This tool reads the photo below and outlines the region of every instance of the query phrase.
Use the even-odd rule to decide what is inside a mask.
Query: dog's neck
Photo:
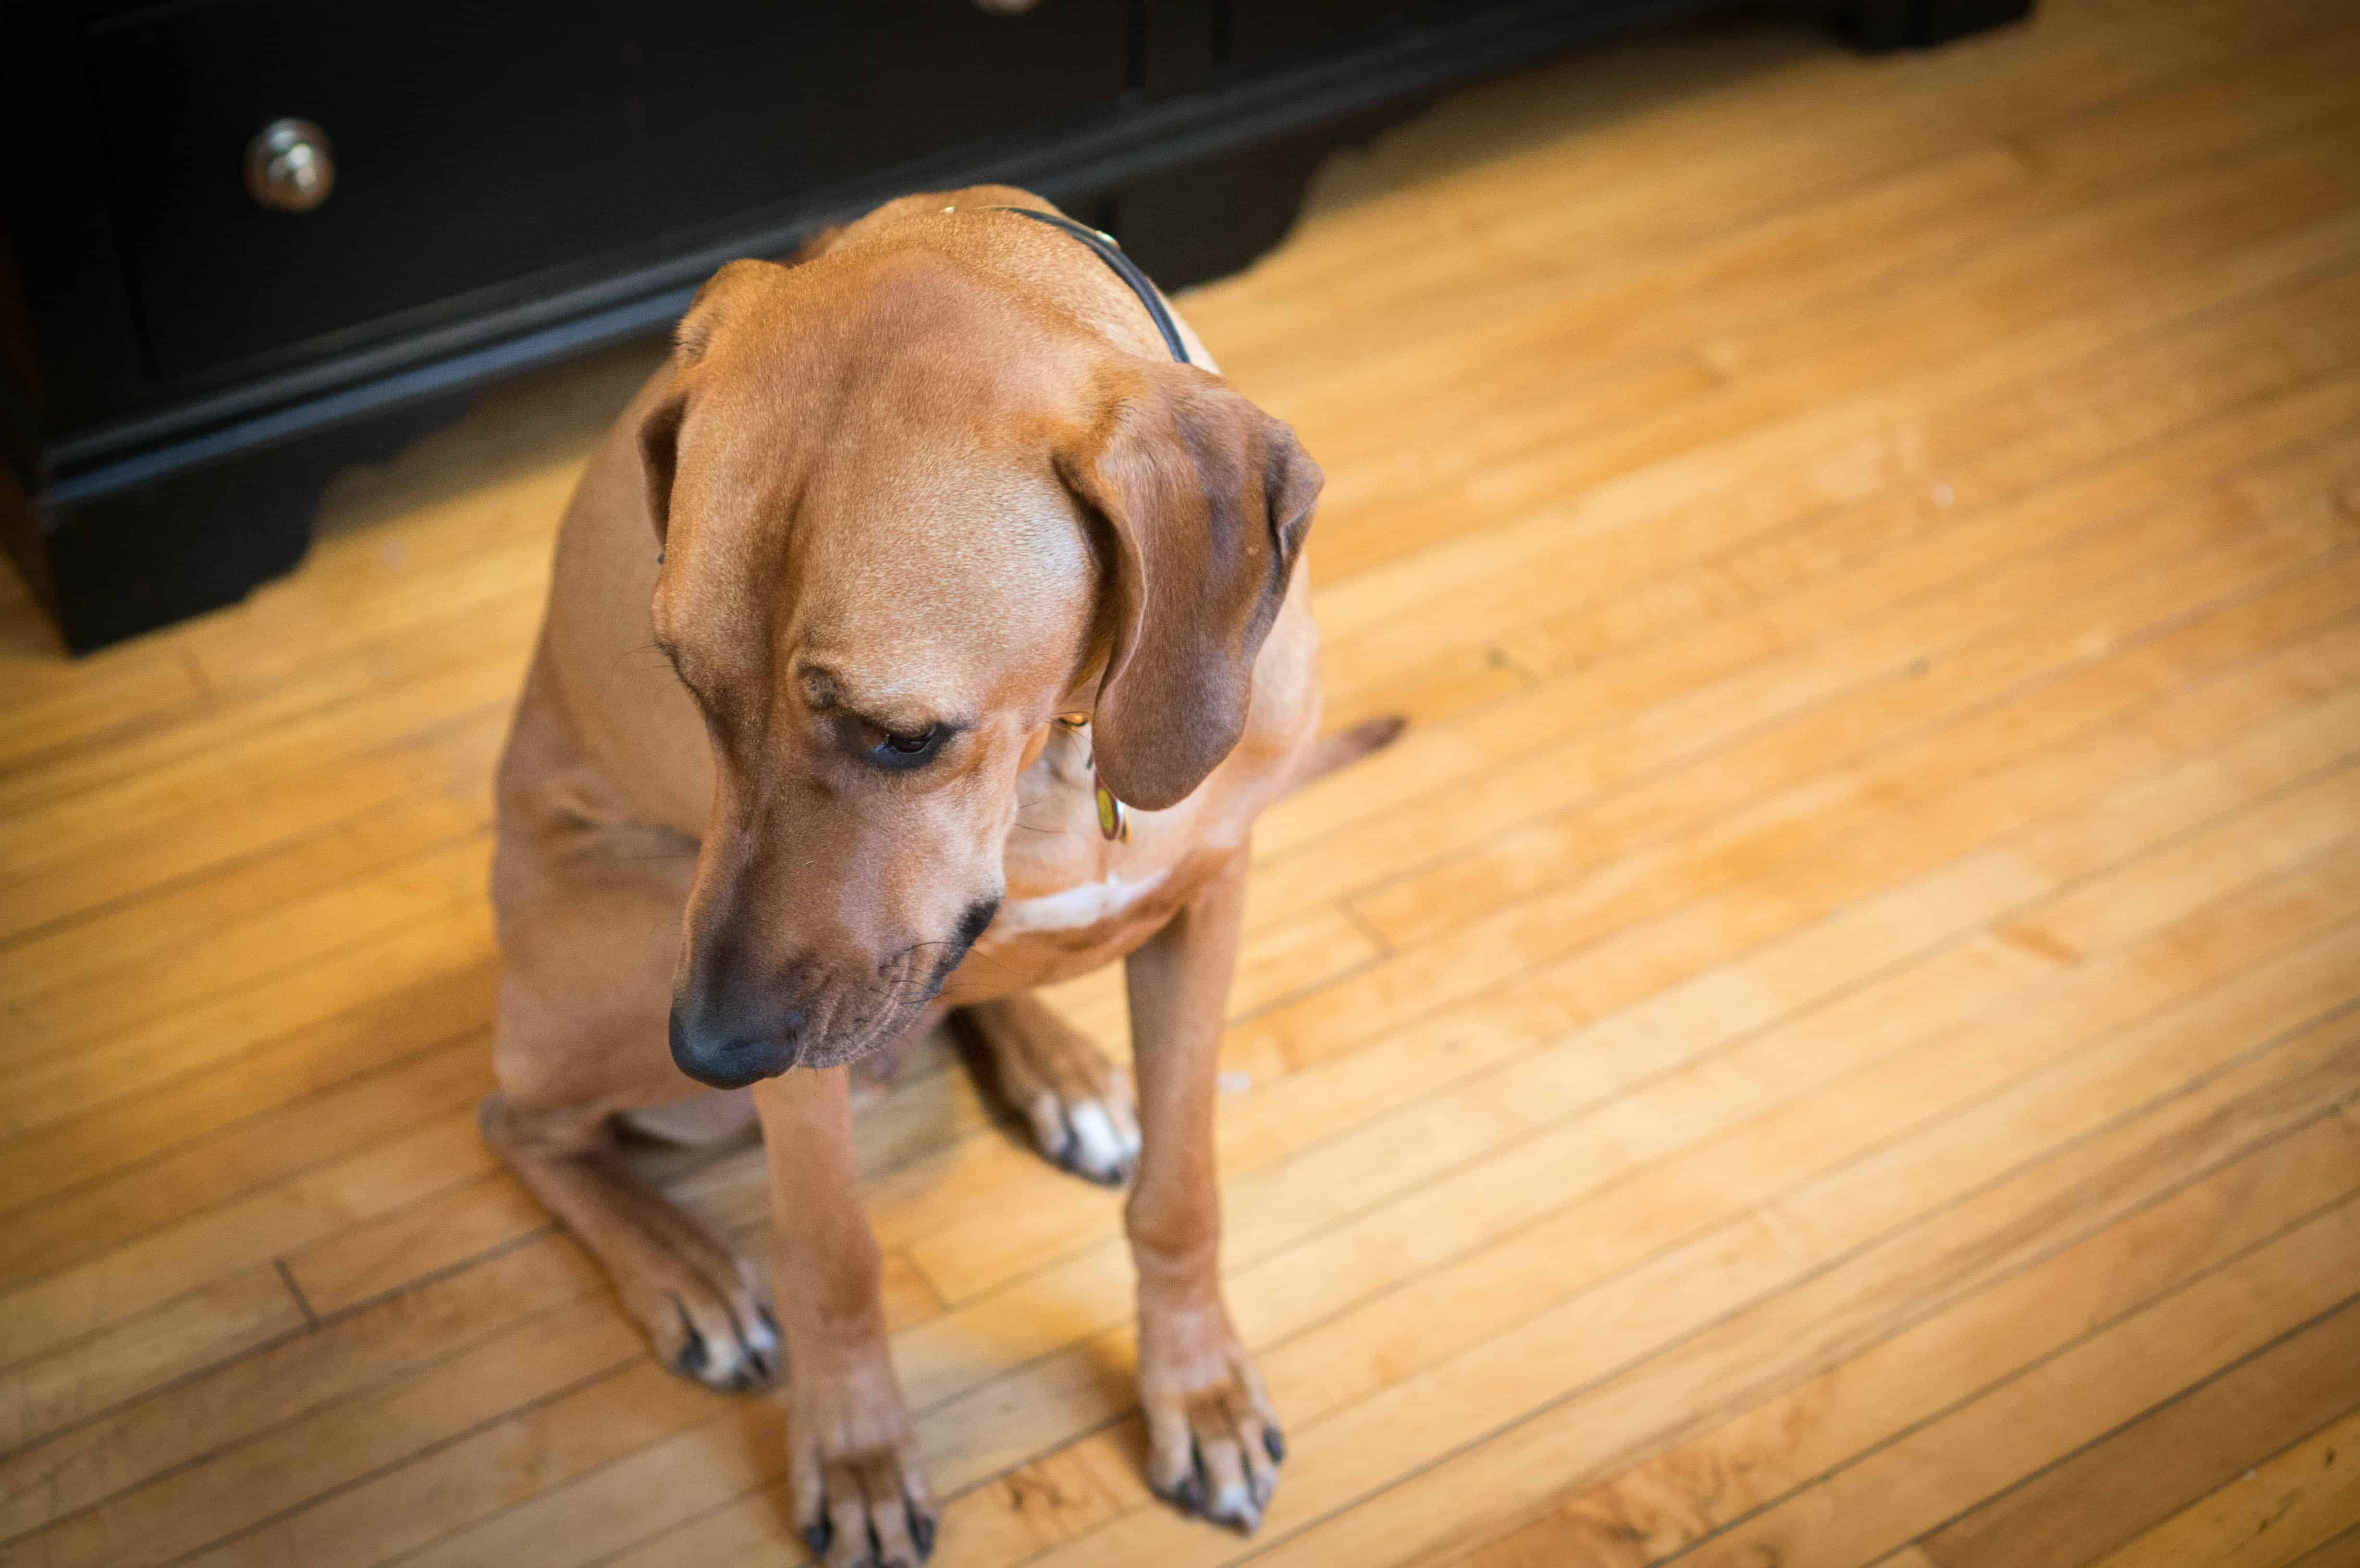
[[[1071,235],[1096,254],[1140,300],[1147,311],[1175,363],[1193,364],[1175,321],[1155,287],[1120,248],[1120,243],[1109,234],[1056,213],[1028,207],[996,205],[966,211],[1011,212],[1046,224]],[[945,215],[963,211],[955,205],[941,209]]]

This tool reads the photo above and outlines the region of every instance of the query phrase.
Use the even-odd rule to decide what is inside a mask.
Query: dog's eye
[[[938,750],[948,732],[942,725],[931,725],[923,732],[906,735],[882,732],[882,737],[871,750],[874,761],[890,768],[905,768],[922,765]]]

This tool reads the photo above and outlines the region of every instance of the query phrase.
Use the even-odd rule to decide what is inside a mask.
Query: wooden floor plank
[[[1476,920],[1461,922],[1431,942],[1396,951],[1393,956],[1328,989],[1254,1020],[1251,1032],[1270,1038],[1276,1051],[1293,1061],[1350,1048],[1406,1009],[1427,1010],[1471,994],[1526,968],[1546,964],[1579,948],[1586,931],[1567,925],[1568,913],[1595,900],[1591,883],[1585,882],[1513,903]],[[2198,594],[2218,578],[2193,568],[2180,586]]]
[[[1693,1417],[1699,1390],[1747,1377],[1775,1384],[1815,1358],[1804,1346],[1823,1346],[1853,1332],[1860,1287],[1839,1271],[1813,1282],[1818,1289],[1775,1295],[1763,1315],[1776,1328],[1748,1333],[1720,1324],[1710,1337],[1727,1347],[1702,1367],[1693,1364],[1699,1353],[1687,1348],[1662,1375],[1662,1402],[1637,1402],[1637,1411],[1612,1419],[1601,1408],[1607,1400],[1589,1394],[1550,1410],[1545,1418],[1453,1454],[1448,1462],[1265,1554],[1275,1563],[1305,1563],[1344,1560],[1379,1563],[1410,1561],[1417,1552],[1448,1544],[1417,1521],[1452,1519],[1451,1531],[1510,1497],[1536,1481],[1554,1486],[1580,1463],[1575,1456],[1594,1454],[1640,1410],[1684,1424]],[[1490,1377],[1475,1384],[1471,1367],[1459,1376],[1434,1379],[1430,1391],[1406,1383],[1400,1398],[1378,1401],[1371,1418],[1406,1421],[1412,1412],[1448,1422],[1448,1430],[1481,1432],[1484,1424],[1479,1411],[1452,1412],[1480,1387],[1502,1388],[1524,1355],[1577,1354],[1592,1365],[1598,1353],[1590,1337],[1616,1318],[1601,1319],[1593,1308],[1579,1339],[1542,1329],[1494,1341],[1479,1358]],[[2304,1303],[2325,1290],[2335,1258],[2353,1244],[2360,1206],[2347,1204],[2334,1213],[2340,1223],[2327,1225],[2285,1269],[2285,1288]],[[1219,1561],[1220,1556],[1191,1542],[1175,1553],[1163,1519],[1142,1514],[1138,1546],[1127,1539],[1096,1561]],[[1645,1314],[1648,1334],[1660,1333],[1674,1296],[1658,1287],[1644,1301],[1626,1298],[1619,1311]],[[1438,1516],[1431,1507],[1431,1498],[1456,1492],[1456,1507]],[[1635,1402],[1611,1380],[1601,1389],[1627,1409]],[[1346,1475],[1366,1467],[1351,1454],[1337,1454],[1334,1461]],[[2322,1098],[2350,1092],[2348,1079],[2341,1075]],[[1159,1538],[1168,1543],[1164,1556],[1148,1555],[1147,1541]],[[2050,1214],[2081,1209],[2078,1202],[2050,1202]],[[1956,1279],[1951,1264],[1937,1263],[1934,1269]],[[2337,1298],[2330,1295],[2308,1311],[2319,1311]],[[1782,1236],[1775,1245],[1786,1250],[1796,1244]],[[2138,1164],[2152,1157],[2143,1151],[2131,1157]],[[1979,1453],[1988,1454],[1994,1444],[1987,1440]],[[1978,1269],[1984,1260],[1968,1247]],[[1553,1352],[1539,1350],[1544,1339]]]
[[[2229,1568],[2281,1568],[2348,1530],[2360,1518],[2360,1467],[2353,1459],[2360,1436],[2360,1414],[2353,1414],[2293,1445],[2099,1561],[2095,1568],[2157,1568],[2196,1562]]]
[[[520,663],[540,598],[530,581],[514,581],[518,559],[501,596],[447,604],[445,616],[393,633],[341,657],[309,644],[313,655],[252,686],[208,687],[202,700],[176,711],[126,721],[106,735],[25,762],[0,773],[0,811],[10,814],[59,807],[78,796],[125,787],[142,777],[186,767],[208,752],[252,744],[271,729],[317,722],[329,710],[350,704],[376,705],[389,688],[445,678],[475,665]]]
[[[2355,1526],[2314,1548],[2291,1563],[2288,1568],[2340,1568],[2360,1558],[2360,1524]]]
[[[45,1128],[142,1090],[230,1062],[302,1030],[319,1040],[344,1030],[366,1034],[396,1001],[479,972],[493,951],[488,907],[480,891],[319,958],[270,972],[253,985],[216,994],[115,1036],[86,1041],[74,1050],[43,1057],[10,1072],[7,1095],[0,1100],[0,1132],[17,1133]],[[425,1044],[487,1017],[479,1006],[432,1018],[417,1044]]]
[[[2234,1317],[2207,1312],[2203,1285],[1996,1390],[1907,1441],[1907,1449],[1943,1445],[1939,1462],[1896,1445],[1865,1465],[1747,1524],[1691,1557],[1699,1563],[1742,1563],[1769,1541],[1793,1541],[1791,1561],[1860,1562],[1884,1534],[1974,1486],[1973,1473],[2043,1457],[2049,1446],[2165,1387],[2191,1348],[2205,1356],[2235,1354],[2251,1336],[2279,1325],[2280,1314],[2317,1303],[2323,1281],[2344,1272],[2353,1241],[2345,1236],[2305,1261],[2306,1279],[2253,1280],[2223,1276],[2221,1290],[2239,1290]],[[2200,1505],[2107,1557],[2109,1563],[2231,1562],[2243,1558],[2259,1495],[2234,1483],[2220,1512]],[[2293,1494],[2323,1511],[2324,1519],[2302,1517],[2251,1560],[2284,1563],[2341,1527],[2355,1505],[2344,1475],[2333,1475],[2323,1495],[2302,1472],[2314,1468],[2307,1443],[2285,1458],[2289,1468],[2272,1480],[2297,1482],[2261,1505],[2266,1509]],[[2292,1247],[2314,1227],[2307,1226],[2280,1245]],[[2231,1543],[2234,1550],[2216,1555],[2201,1548]]]
[[[933,1036],[856,1128],[892,1334],[959,1568],[1116,1563],[1877,1562],[1916,1568],[2202,1561],[2340,1567],[2354,1552],[2347,1481],[2360,1080],[2360,25],[2325,0],[2045,0],[2031,21],[1939,50],[1861,59],[1792,20],[1726,19],[1603,43],[1467,90],[1332,168],[1284,246],[1186,303],[1238,384],[1293,424],[1329,472],[1313,566],[1331,720],[1408,712],[1402,743],[1275,807],[1258,833],[1249,937],[1222,1048],[1224,1190],[1232,1306],[1290,1421],[1288,1478],[1251,1541],[1177,1521],[1143,1489],[1121,1200],[1050,1171]],[[73,662],[56,657],[20,584],[0,583],[0,1565],[789,1563],[777,1400],[725,1401],[656,1368],[595,1271],[484,1149],[469,1105],[486,1085],[497,960],[482,890],[490,784],[567,488],[657,351],[639,345],[522,381],[392,461],[338,479],[304,569],[225,612]],[[748,1144],[628,1158],[736,1246],[768,1257],[760,1151]],[[1129,1049],[1120,974],[1059,986],[1052,1002],[1120,1056]]]
[[[14,1453],[206,1367],[223,1365],[306,1327],[308,1316],[276,1269],[265,1263],[231,1273],[149,1311],[0,1370],[0,1399],[5,1399],[5,1425],[0,1425],[0,1452]]]
[[[1568,826],[1596,818],[1567,813],[1463,855],[1441,866],[1392,882],[1350,900],[1350,907],[1400,952],[1510,904],[1554,891],[1594,871],[1601,846],[1595,836],[1568,834]],[[2088,648],[2089,633],[2070,624],[2053,632],[2017,627],[2009,646],[1972,646],[1921,657],[1944,668],[1903,677],[1877,701],[1818,716],[1822,724],[1890,745],[1963,710],[1971,713],[1994,694],[2006,695],[2027,668],[2055,673],[2071,663],[2044,664],[2030,657],[2069,642]],[[1768,825],[1830,812],[1830,785],[1868,770],[1831,763],[1796,786],[1745,802],[1718,822],[1693,824],[1679,851],[1695,862],[1717,858],[1729,866],[1745,864],[1745,856],[1729,851]],[[2222,558],[2208,551],[2174,571],[2139,574],[2105,597],[2133,627],[2173,592],[2172,581],[2202,578],[2221,585]],[[1697,766],[1720,780],[1743,777],[1741,757],[1715,757]]]
[[[1810,1485],[2003,1380],[2110,1330],[2114,1323],[2360,1189],[2360,1132],[2332,1112],[2139,1212],[1848,1359],[1711,1432],[1666,1451],[1461,1560],[1467,1568],[1505,1568],[1521,1562],[1579,1563],[1600,1568],[1640,1568],[1673,1558],[1712,1533]],[[2278,1367],[2309,1366],[2356,1400],[2350,1336],[2360,1305],[2349,1302],[2296,1334]],[[2051,1495],[2069,1516],[2103,1529],[2118,1518],[2099,1492]],[[1994,1559],[2028,1567],[2081,1558],[2020,1554]],[[2261,1416],[2237,1452],[2249,1456],[2252,1438],[2271,1429]]]
[[[39,997],[68,994],[57,1006],[72,1006],[86,993],[119,987],[121,972],[219,951],[227,931],[376,877],[403,872],[425,856],[448,852],[489,827],[486,816],[437,800],[397,801],[392,807],[265,855],[109,906],[85,918],[51,925],[7,945],[0,985],[28,1017],[39,1014]]]
[[[12,1283],[60,1269],[277,1181],[384,1141],[416,1124],[469,1107],[491,1090],[487,1040],[480,1031],[472,1032],[377,1073],[245,1121],[224,1137],[199,1139],[120,1173],[36,1197],[24,1192],[25,1206],[0,1222],[0,1283]],[[82,1158],[61,1171],[94,1171],[102,1161]]]
[[[614,1371],[639,1358],[641,1337],[595,1294],[519,1320],[389,1388],[336,1401],[308,1413],[263,1442],[224,1449],[108,1505],[74,1514],[24,1539],[26,1553],[61,1568],[137,1568],[166,1563],[235,1530],[516,1409],[561,1395],[579,1380],[575,1368],[586,1361]]]
[[[664,1438],[691,1422],[712,1420],[716,1400],[645,1357],[626,1359],[613,1371],[447,1442],[419,1461],[386,1470],[331,1494],[316,1505],[265,1519],[188,1561],[210,1568],[311,1568],[319,1564],[372,1565],[433,1541],[454,1526],[563,1483]],[[779,1422],[767,1406],[753,1405],[733,1413],[746,1425],[748,1441],[778,1440]]]
[[[2360,1303],[2347,1303],[2226,1368],[2107,1436],[1981,1505],[1918,1542],[1939,1568],[2061,1568],[2093,1561],[2211,1492],[2238,1480],[2259,1454],[2277,1454],[2350,1412],[2360,1400]]]
[[[1534,583],[1512,556],[1460,590],[1427,593],[1368,626],[1344,622],[1331,639],[1332,681],[1348,692],[1408,669],[1464,638],[1522,628],[1599,602],[1634,620],[1653,605],[1626,593],[1625,575],[1678,561],[1681,550],[1736,554],[1748,540],[1726,512],[1760,523],[1756,556],[1802,518],[1821,534],[1846,521],[1856,528],[1898,511],[1894,527],[1922,512],[1934,483],[1948,485],[1953,506],[1983,506],[2023,490],[2044,468],[2052,473],[2202,419],[2208,408],[2233,407],[2335,360],[2334,338],[2318,336],[2319,316],[2292,313],[2277,289],[2084,356],[2081,363],[1938,403],[1907,430],[1907,469],[1897,452],[1842,493],[1763,494],[1769,476],[1791,487],[1795,479],[1777,469],[1748,488],[1731,486],[1729,474],[1713,475],[1722,507],[1702,515],[1677,511],[1639,535],[1601,525],[1593,508],[1556,527],[1590,535],[1597,575]],[[2041,422],[2038,409],[2077,406],[2086,416],[2069,422]],[[2266,364],[2263,344],[2282,332],[2290,347]],[[2322,281],[2315,276],[2295,279],[2294,294],[2317,293]],[[2349,287],[2331,273],[2325,286],[2331,293]],[[1552,530],[1532,528],[1535,547]]]
[[[1542,747],[1534,755],[1502,756],[1496,768],[1443,797],[1424,798],[1415,788],[1426,768],[1413,765],[1410,783],[1385,786],[1374,806],[1355,807],[1367,794],[1356,784],[1349,800],[1325,786],[1324,808],[1347,821],[1322,824],[1297,850],[1277,849],[1264,868],[1276,887],[1257,898],[1256,915],[1275,918],[1295,907],[1289,900],[1339,896],[1463,851],[1503,831],[1578,801],[1596,788],[1597,765],[1583,766],[1589,754],[1616,745],[1612,731]],[[1580,673],[1568,690],[1580,700],[1563,706],[1592,715],[1627,712],[1626,704],[1653,691],[1677,693],[1680,671],[1692,670],[1708,680],[1743,669],[1764,650],[1795,644],[1796,631],[1777,632],[1795,617],[1774,604],[1755,612],[1762,630],[1725,634],[1708,626],[1709,635],[1730,645],[1632,650]],[[2126,471],[2138,481],[2125,496],[2120,472],[2110,470],[2088,488],[2069,484],[1973,528],[2001,558],[2033,545],[2049,528],[2065,533],[2141,503],[2182,494],[2222,466],[2220,457],[2185,468],[2152,453]],[[2274,435],[2312,436],[2353,417],[2354,387],[2340,382],[2261,412],[2261,424],[2234,420],[2193,443],[2202,449],[2214,437],[2244,448]],[[1403,746],[1438,746],[1413,735]],[[1806,623],[1822,634],[1830,629],[1823,618]],[[1916,652],[1885,680],[1915,666]],[[1708,753],[1715,735],[1694,736]],[[1977,562],[1972,554],[1955,571],[1971,571]],[[1817,610],[1815,594],[1799,602]]]
[[[589,1319],[616,1316],[604,1306],[595,1269],[569,1243],[553,1242],[517,1250],[486,1266],[235,1360],[176,1388],[162,1400],[130,1405],[0,1461],[8,1536],[53,1520],[84,1519],[75,1530],[97,1547],[150,1511],[148,1505],[93,1508],[93,1505],[158,1478],[188,1475],[190,1462],[246,1445],[256,1435],[288,1432],[287,1423],[325,1410],[365,1411],[417,1370],[548,1313],[579,1306]]]
[[[340,1233],[355,1224],[454,1184],[495,1163],[470,1109],[421,1123],[400,1137],[261,1190],[0,1296],[0,1365],[40,1353],[180,1294],[222,1273],[274,1258],[311,1238]]]
[[[2347,1203],[2215,1274],[2058,1355],[1870,1456],[1709,1541],[1683,1560],[1703,1565],[1778,1561],[1835,1564],[1863,1563],[1901,1544],[1911,1526],[1986,1485],[2045,1458],[2172,1388],[2192,1357],[2235,1356],[2313,1314],[2339,1304],[2329,1291],[2350,1281],[2347,1267],[2360,1234],[2360,1206]],[[2202,1559],[2167,1551],[2144,1561],[2179,1563]],[[2293,1548],[2295,1552],[2324,1537],[2311,1533]]]
[[[58,1191],[97,1181],[175,1148],[198,1143],[217,1131],[391,1066],[464,1035],[479,1034],[491,1011],[494,978],[490,953],[482,951],[474,961],[405,985],[397,978],[350,1011],[305,1023],[300,1016],[270,1018],[257,1027],[274,1031],[224,1057],[165,1051],[148,1058],[149,1073],[106,1072],[79,1079],[86,1109],[46,1117],[32,1130],[0,1138],[0,1192],[27,1206]]]
[[[490,834],[478,832],[404,858],[377,875],[346,877],[311,896],[276,903],[256,920],[232,922],[193,942],[121,965],[114,965],[19,999],[15,1005],[49,1051],[126,1034],[157,1018],[243,987],[257,978],[303,966],[384,931],[398,929],[449,906],[480,896],[489,881]]]
[[[1362,572],[1319,596],[1320,614],[1345,644],[1373,623],[1425,615],[1430,605],[1457,609],[1456,626],[1486,624],[1458,618],[1489,606],[1457,595],[1474,585],[1538,572],[1566,536],[1600,541],[1633,527],[1670,528],[1676,542],[1698,506],[1715,506],[1723,544],[1827,506],[1863,500],[1894,485],[1943,479],[1921,456],[1932,429],[1972,424],[1977,412],[2022,385],[2027,367],[2061,357],[2069,362],[2174,321],[2350,263],[2355,235],[2341,215],[2252,246],[2233,267],[2191,258],[2181,274],[2168,256],[2155,257],[2162,279],[2187,278],[2183,293],[2163,289],[2113,306],[2067,314],[2047,335],[2022,340],[1994,321],[1973,354],[1939,352],[1862,369],[1874,389],[1803,403],[1792,393],[1763,393],[1709,419],[1690,400],[1629,431],[1567,430],[1542,443],[1513,485],[1494,465],[1480,495],[1462,501],[1452,534],[1395,567]],[[1579,604],[1586,583],[1539,578],[1527,583],[1510,615]],[[2015,416],[1994,415],[2004,434],[2023,419],[2021,401]],[[2213,175],[2224,194],[2241,184],[2232,174]],[[2349,136],[2323,136],[2326,147],[2343,146]]]
[[[1611,52],[1492,91],[1528,114],[1541,102],[1571,103],[1601,156],[1567,169],[1549,146],[1515,135],[1515,121],[1470,110],[1377,155],[1371,179],[1355,181],[1331,229],[1262,267],[1252,289],[1234,284],[1207,291],[1232,374],[1270,375],[1284,394],[1295,377],[1334,380],[1349,375],[1359,343],[1306,344],[1288,324],[1290,308],[1342,292],[1364,304],[1372,321],[1428,320],[1417,309],[1457,310],[1415,338],[1461,335],[1564,271],[1568,253],[1585,266],[1623,257],[1655,267],[1737,226],[1823,202],[1961,145],[2112,102],[2172,76],[2319,31],[2332,21],[2312,5],[2243,8],[2244,38],[2223,38],[2218,14],[2101,15],[2094,6],[2041,17],[2038,48],[2026,47],[2000,82],[1972,59],[1932,60],[1911,72],[1908,96],[1887,99],[1809,41],[1783,29],[1713,38],[1667,57],[1632,47],[1645,65]],[[1490,289],[1480,302],[1452,298],[1468,261],[1414,245],[1418,224],[1445,223],[1485,236],[1514,237],[1518,219],[1566,229],[1590,242],[1578,251],[1522,246],[1556,267],[1532,267],[1529,279],[1486,257]],[[1398,250],[1434,256],[1424,268],[1395,260]],[[1826,114],[1833,93],[1849,93],[1849,114]],[[1548,188],[1556,201],[1535,204],[1535,187]],[[1677,177],[1685,201],[1666,188]]]

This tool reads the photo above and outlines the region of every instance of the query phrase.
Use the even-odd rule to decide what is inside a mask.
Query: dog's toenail
[[[694,1376],[703,1371],[708,1361],[707,1347],[704,1337],[677,1295],[671,1298],[685,1339],[672,1364],[675,1370],[683,1375]]]
[[[931,1558],[936,1536],[937,1523],[933,1516],[923,1513],[913,1513],[911,1523],[912,1532],[922,1563]]]
[[[814,1556],[824,1556],[833,1541],[833,1520],[824,1517],[819,1520],[805,1527],[802,1534],[808,1548]]]
[[[1286,1457],[1286,1446],[1283,1433],[1279,1428],[1273,1425],[1265,1428],[1263,1441],[1264,1449],[1273,1463],[1284,1463]]]

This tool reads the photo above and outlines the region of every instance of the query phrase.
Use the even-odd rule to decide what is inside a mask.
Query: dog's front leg
[[[891,1361],[880,1299],[880,1254],[862,1211],[853,1145],[848,1069],[793,1070],[755,1086],[772,1197],[777,1264],[774,1292],[784,1337],[789,1385],[789,1456],[797,1529],[828,1567],[913,1568],[932,1552],[937,1517],[919,1468],[914,1436]]]
[[[1150,1434],[1150,1482],[1157,1492],[1187,1510],[1249,1531],[1257,1526],[1274,1488],[1284,1446],[1267,1395],[1231,1324],[1218,1279],[1219,1211],[1213,1126],[1218,1049],[1240,937],[1248,859],[1242,849],[1166,927],[1126,961],[1143,1144],[1125,1218],[1139,1276],[1141,1392]]]

